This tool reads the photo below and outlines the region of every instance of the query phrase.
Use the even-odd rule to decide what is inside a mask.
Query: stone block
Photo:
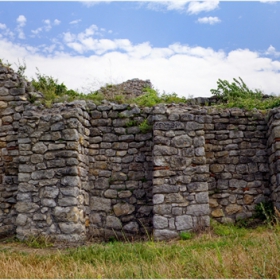
[[[111,199],[102,198],[93,196],[90,200],[90,209],[93,211],[103,211],[109,213],[112,209],[111,203]]]
[[[170,204],[157,204],[156,206],[155,204],[153,210],[154,214],[157,214],[161,216],[167,215],[171,215],[172,211],[172,205]]]
[[[139,226],[137,222],[130,222],[124,226],[123,229],[124,231],[132,233],[138,233],[139,231]]]
[[[176,228],[178,231],[189,230],[193,228],[193,221],[191,216],[187,215],[183,215],[175,217],[175,224]]]
[[[174,239],[179,237],[179,233],[178,232],[174,230],[162,229],[154,229],[153,234],[153,236],[156,241],[169,240]]]
[[[127,203],[119,203],[113,206],[113,208],[114,212],[116,216],[128,215],[133,213],[135,210],[135,206]]]
[[[118,230],[122,229],[122,224],[119,218],[112,216],[107,216],[106,219],[106,227],[109,228]]]
[[[163,229],[168,227],[168,219],[165,217],[157,215],[156,214],[153,218],[153,227],[156,229]]]

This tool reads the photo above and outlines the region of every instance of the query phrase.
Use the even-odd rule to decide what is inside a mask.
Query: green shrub
[[[255,217],[260,219],[264,221],[271,222],[274,218],[274,210],[273,203],[270,201],[266,202],[262,202],[256,205],[255,208]]]
[[[194,236],[194,234],[190,232],[182,232],[179,234],[180,238],[180,239],[184,240],[188,240],[193,238]]]
[[[255,108],[264,110],[269,109],[280,106],[280,96],[276,97],[272,96],[264,99],[264,95],[261,91],[256,89],[254,90],[249,89],[243,80],[239,76],[239,80],[233,78],[234,82],[230,84],[228,81],[219,79],[217,83],[217,89],[212,89],[210,90],[213,95],[218,98],[221,107],[233,108],[234,107],[243,108],[249,110],[251,110]]]
[[[141,132],[142,133],[146,133],[152,130],[152,126],[149,124],[147,119],[144,120],[144,121],[139,124],[139,128]]]

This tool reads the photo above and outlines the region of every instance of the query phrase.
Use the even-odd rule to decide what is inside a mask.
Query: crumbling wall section
[[[153,152],[154,169],[153,176],[153,209],[154,215],[153,219],[154,233],[155,240],[161,240],[177,238],[180,233],[192,230],[205,228],[210,226],[208,196],[208,168],[206,162],[204,146],[205,142],[204,133],[204,126],[207,121],[206,110],[201,111],[184,108],[180,109],[175,107],[169,110],[164,106],[156,106],[153,112],[155,121],[154,128],[154,142],[155,144]]]
[[[84,127],[88,125],[87,114],[74,102],[66,105],[55,105],[50,109],[30,105],[26,107],[19,124],[18,142],[19,146],[19,159],[18,188],[16,208],[18,214],[16,219],[17,235],[21,240],[28,236],[47,235],[59,241],[76,242],[84,241],[86,237],[86,225],[87,209],[89,202],[87,179],[87,146],[89,130]]]
[[[205,146],[207,162],[209,166],[210,177],[208,182],[209,186],[209,201],[212,217],[223,222],[233,222],[239,219],[247,218],[253,216],[256,204],[269,200],[270,195],[268,158],[269,154],[267,148],[267,131],[268,131],[266,114],[257,110],[247,111],[235,108],[229,109],[224,109],[208,108],[208,116],[212,119],[205,127],[205,138],[206,142]]]
[[[14,234],[16,228],[15,221],[17,214],[15,207],[17,201],[18,179],[18,159],[19,155],[18,146],[18,137],[19,121],[21,118],[24,111],[24,106],[29,103],[27,100],[27,92],[30,85],[20,76],[15,73],[11,68],[0,65],[0,237],[3,236]]]
[[[140,110],[137,106],[120,105],[107,103],[97,106],[91,105],[91,123],[89,143],[89,175],[90,197],[90,216],[89,237],[101,237],[107,239],[111,237],[118,237],[135,238],[152,233],[152,160],[153,138],[152,131],[147,126],[147,131],[141,131],[140,126],[144,123],[148,124],[149,108]]]

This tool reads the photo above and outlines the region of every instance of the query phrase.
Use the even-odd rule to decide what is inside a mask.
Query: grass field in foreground
[[[15,242],[9,243],[0,243],[0,272],[1,278],[280,278],[280,227],[260,227],[256,229],[247,229],[230,226],[216,225],[211,231],[197,235],[191,239],[168,242],[152,242],[154,241],[129,243],[118,242],[97,244],[77,248],[59,250],[46,248],[31,249],[32,244]]]

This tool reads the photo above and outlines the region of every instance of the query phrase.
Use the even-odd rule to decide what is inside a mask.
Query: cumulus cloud
[[[77,19],[79,20],[74,20],[68,23],[71,24],[76,24],[82,21],[80,20],[82,19]]]
[[[190,3],[188,7],[188,13],[193,14],[197,14],[201,12],[208,12],[217,9],[219,5],[219,1],[205,1],[199,2],[195,1],[197,2],[190,2]]]
[[[175,92],[181,96],[210,96],[210,89],[216,88],[217,79],[225,79],[231,82],[233,78],[241,77],[250,88],[259,88],[268,94],[273,93],[280,94],[280,62],[272,57],[267,57],[267,54],[278,56],[279,52],[271,45],[264,54],[245,49],[237,49],[228,53],[222,50],[217,51],[211,48],[206,48],[198,46],[194,47],[177,43],[164,47],[154,47],[148,42],[143,42],[139,44],[133,44],[129,39],[98,39],[100,30],[97,26],[92,25],[82,32],[76,34],[68,32],[64,33],[62,41],[58,39],[52,41],[50,45],[43,45],[36,48],[27,45],[13,43],[7,39],[0,38],[0,44],[1,56],[5,58],[12,63],[17,63],[19,59],[25,59],[27,66],[26,76],[35,78],[36,68],[42,73],[53,76],[66,84],[68,88],[95,90],[93,84],[101,85],[107,82],[118,83],[133,78],[150,79],[157,90],[169,92]]]
[[[4,24],[0,23],[0,29],[4,30],[5,29],[8,27]]]
[[[27,19],[26,18],[24,15],[20,15],[17,19],[18,20],[16,20],[18,24],[16,30],[18,33],[18,38],[21,39],[25,39],[25,35],[23,31],[23,28],[26,24]]]
[[[275,48],[274,48],[271,44],[265,53],[267,55],[276,56],[274,57],[279,57],[280,56],[280,52],[277,52]]]
[[[60,20],[56,19],[55,19],[53,23],[54,25],[58,25],[62,22]]]
[[[47,20],[43,20],[43,23],[44,25],[34,30],[31,30],[31,33],[34,34],[30,36],[33,37],[34,37],[38,35],[42,32],[44,31],[48,32],[53,28],[51,27],[56,26],[60,24],[61,22],[60,20],[56,19],[55,19],[52,23],[50,19],[45,19]]]
[[[208,24],[212,25],[220,22],[222,21],[217,17],[204,17],[202,18],[198,18],[197,22],[198,21],[200,23],[204,24]]]
[[[24,15],[20,15],[17,19],[18,26],[20,27],[24,27],[26,23],[27,20]]]
[[[174,0],[172,1],[143,1],[142,0],[141,5],[146,5],[147,8],[152,10],[159,11],[174,10],[180,12],[185,12],[191,14],[197,14],[201,12],[206,12],[211,11],[217,8],[218,8],[219,2],[220,1],[198,1],[194,2],[191,0],[185,0],[177,1],[179,0]]]

